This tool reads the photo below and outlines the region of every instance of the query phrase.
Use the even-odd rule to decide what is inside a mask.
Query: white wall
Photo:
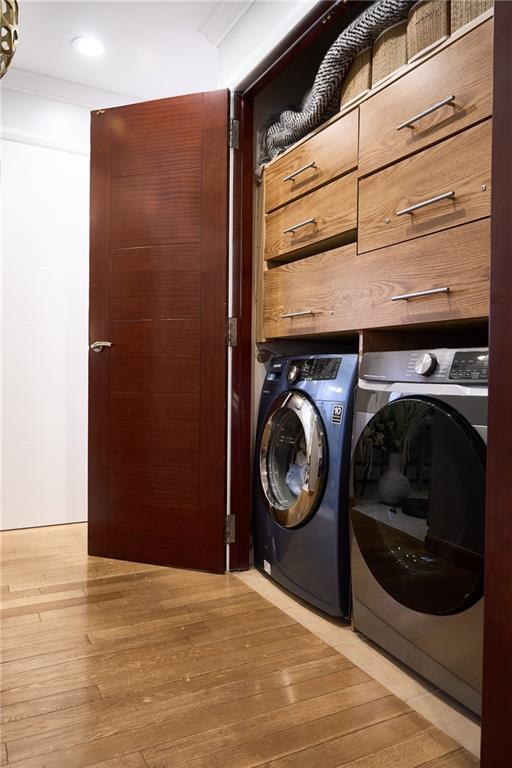
[[[4,88],[2,92],[2,348],[2,417],[3,427],[1,528],[6,529],[79,521],[87,517],[87,369],[89,173],[89,111],[85,108]]]
[[[279,0],[275,2],[264,0],[255,0],[230,32],[222,41],[219,47],[219,87],[235,88],[257,65],[316,4],[319,0]]]

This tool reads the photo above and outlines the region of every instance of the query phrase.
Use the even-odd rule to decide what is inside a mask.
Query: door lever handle
[[[100,353],[104,347],[112,347],[112,343],[109,341],[95,341],[90,344],[90,349],[96,353]]]

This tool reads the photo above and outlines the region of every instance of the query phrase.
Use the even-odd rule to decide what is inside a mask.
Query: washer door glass
[[[326,477],[326,444],[321,419],[313,404],[301,392],[286,392],[276,399],[268,415],[262,434],[260,450],[260,476],[262,488],[268,504],[268,511],[275,520],[285,527],[292,528],[304,524],[315,512],[321,499]]]
[[[394,599],[411,609],[430,614],[451,614],[463,610],[481,598],[483,591],[485,505],[485,444],[474,428],[457,413],[441,402],[419,398],[405,397],[387,404],[368,422],[356,445],[352,466],[351,520],[354,536],[367,566],[379,583]]]

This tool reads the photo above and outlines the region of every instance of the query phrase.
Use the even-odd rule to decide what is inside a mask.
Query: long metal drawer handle
[[[446,105],[453,103],[455,100],[455,95],[451,95],[447,97],[429,107],[423,111],[414,116],[397,126],[396,130],[401,130],[408,127],[412,127],[414,123],[426,116]]]
[[[403,294],[392,297],[390,301],[406,301],[410,299],[444,293],[448,294],[450,291],[449,285],[444,287],[431,289]]]
[[[316,168],[316,164],[315,161],[312,161],[307,164],[303,166],[286,176],[281,180],[284,182],[294,180],[296,176],[311,168]]]
[[[304,310],[306,311],[301,311],[286,313],[281,315],[281,319],[299,317],[310,316],[314,316],[315,312],[311,310]]]
[[[447,192],[417,203],[403,209],[396,211],[395,215],[400,216],[412,213],[416,210],[429,206],[437,202],[447,199],[453,199],[455,196],[455,192],[456,191],[452,190]]]
[[[316,219],[313,216],[312,218],[305,220],[287,228],[283,230],[283,234],[294,232],[299,229],[309,224],[313,224],[316,223]]]

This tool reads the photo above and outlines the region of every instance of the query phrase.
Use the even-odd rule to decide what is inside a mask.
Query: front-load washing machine
[[[473,711],[480,713],[482,661],[484,546],[485,511],[488,349],[473,349],[367,353],[361,360],[355,407],[352,469],[350,485],[351,555],[354,627]]]
[[[262,391],[259,414],[255,458],[254,515],[255,564],[261,571],[304,600],[333,616],[349,617],[349,551],[348,490],[354,393],[357,369],[357,354],[327,355],[274,358],[267,372]]]

